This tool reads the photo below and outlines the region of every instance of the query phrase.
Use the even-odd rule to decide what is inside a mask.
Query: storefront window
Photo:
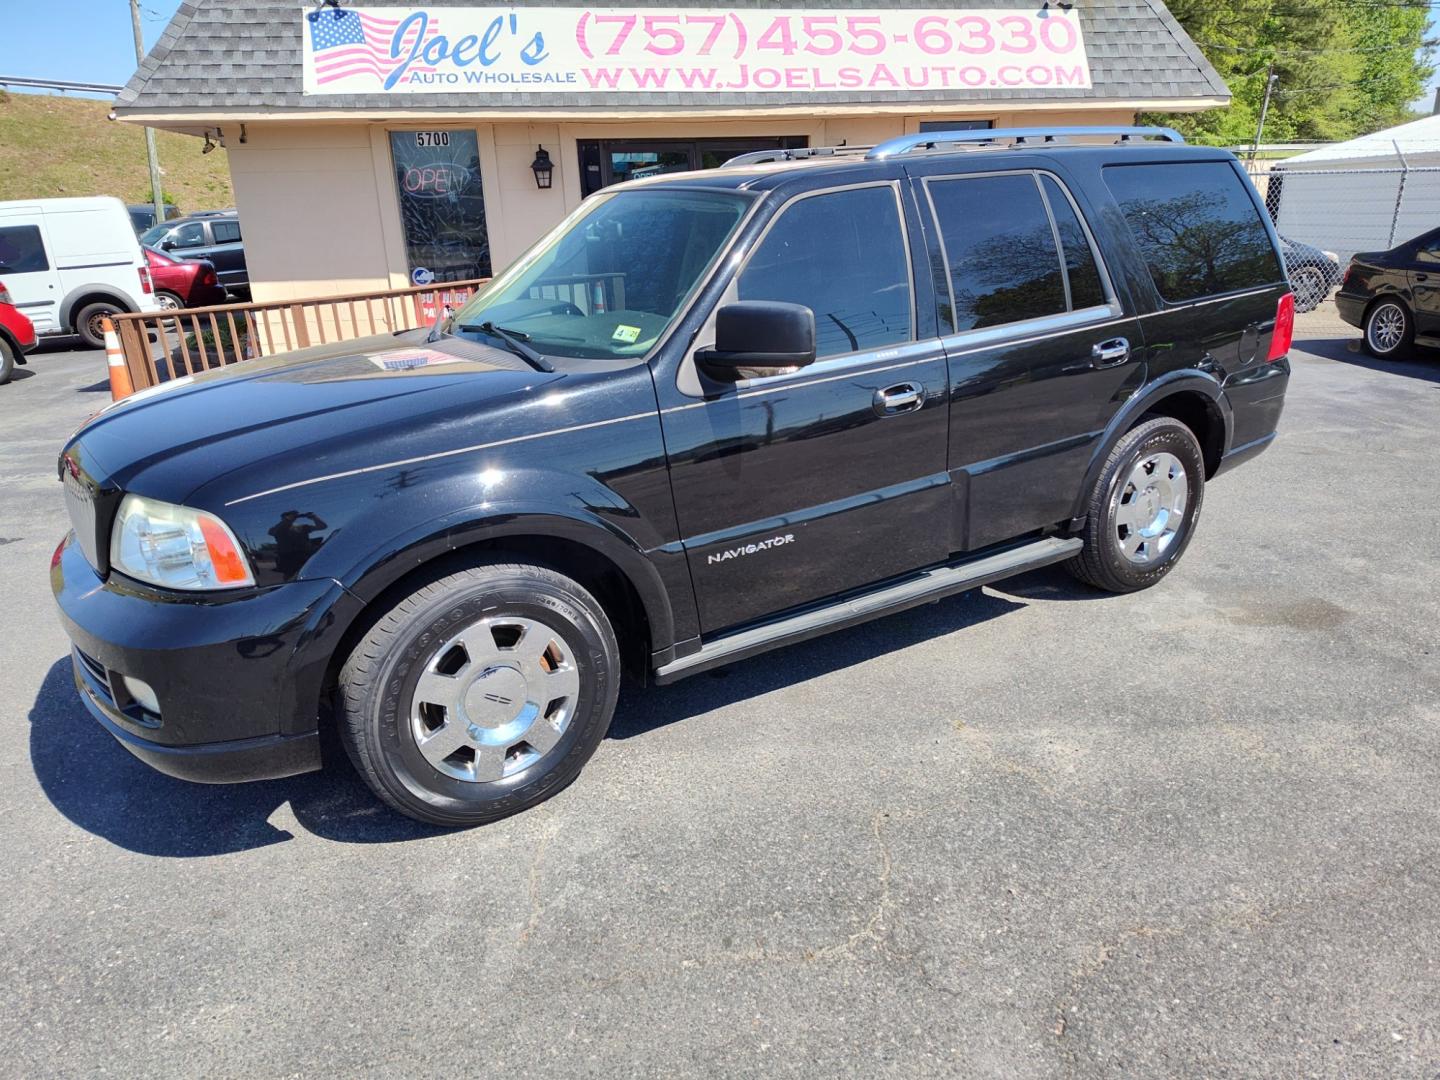
[[[757,136],[691,140],[658,139],[654,140],[581,140],[578,145],[581,166],[582,194],[587,195],[613,184],[663,173],[715,168],[732,158],[753,151],[808,146],[805,136]]]
[[[411,282],[453,281],[490,276],[491,266],[476,133],[472,130],[391,131],[391,147]]]

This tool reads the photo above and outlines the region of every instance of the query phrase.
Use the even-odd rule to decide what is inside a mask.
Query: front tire
[[[1137,426],[1120,439],[1108,457],[1090,496],[1081,553],[1066,564],[1076,578],[1108,592],[1125,593],[1150,587],[1170,572],[1188,546],[1203,503],[1205,472],[1203,455],[1194,434],[1185,425],[1169,417],[1158,417]]]
[[[1392,299],[1378,301],[1367,313],[1363,328],[1365,349],[1372,356],[1378,359],[1388,360],[1400,358],[1406,354],[1413,340],[1414,324],[1411,314],[1402,302]]]
[[[10,382],[13,376],[16,364],[15,354],[9,345],[4,339],[0,337],[0,386]]]
[[[459,570],[420,588],[379,618],[354,648],[340,673],[337,709],[342,739],[355,765],[374,792],[391,807],[419,821],[445,826],[470,826],[493,821],[538,804],[568,786],[595,751],[608,730],[619,689],[619,651],[611,625],[599,603],[580,584],[545,566],[495,562]]]

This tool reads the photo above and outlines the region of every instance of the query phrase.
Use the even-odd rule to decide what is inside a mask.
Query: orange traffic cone
[[[118,339],[113,322],[107,318],[102,323],[112,399],[116,402],[133,394],[134,388]]]

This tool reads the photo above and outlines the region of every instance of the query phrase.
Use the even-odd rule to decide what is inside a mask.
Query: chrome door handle
[[[923,406],[925,393],[923,386],[912,383],[903,383],[874,392],[873,404],[875,411],[881,415],[893,415],[913,411]]]
[[[1092,346],[1092,366],[1096,368],[1115,366],[1128,360],[1130,356],[1130,346],[1128,340],[1124,338],[1116,338],[1097,343]]]

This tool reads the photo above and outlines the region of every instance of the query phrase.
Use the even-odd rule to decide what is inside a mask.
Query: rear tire
[[[456,827],[490,822],[536,805],[568,786],[595,751],[608,730],[619,689],[620,657],[613,630],[600,604],[580,584],[545,566],[497,561],[464,569],[422,586],[380,617],[353,649],[340,674],[337,710],[341,737],[355,765],[376,795],[399,812],[426,823]]]
[[[89,348],[105,348],[103,329],[100,325],[102,321],[122,312],[122,308],[113,302],[98,302],[84,306],[75,317],[74,330]]]
[[[155,293],[156,302],[162,310],[176,310],[184,308],[186,305],[184,301],[179,295],[169,291],[160,290]]]
[[[13,376],[16,364],[16,357],[8,342],[0,338],[0,386],[10,382]]]
[[[1408,354],[1414,335],[1414,320],[1403,302],[1392,299],[1384,299],[1374,304],[1366,314],[1363,328],[1365,349],[1373,357],[1384,360],[1398,359]]]
[[[1154,585],[1174,567],[1189,543],[1203,503],[1205,475],[1204,455],[1189,427],[1167,416],[1146,421],[1124,435],[1110,453],[1090,495],[1081,553],[1066,564],[1075,577],[1102,590],[1119,593],[1136,591]]]

